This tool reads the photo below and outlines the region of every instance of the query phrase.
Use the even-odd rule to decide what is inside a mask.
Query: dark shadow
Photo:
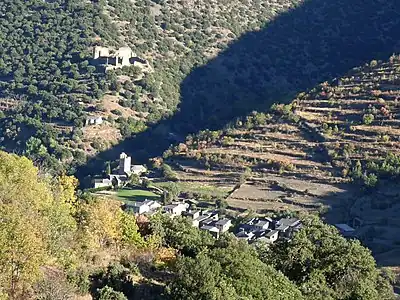
[[[400,188],[398,183],[384,180],[381,180],[377,186],[373,188],[366,188],[355,183],[340,186],[344,192],[335,193],[331,193],[321,198],[321,202],[329,207],[327,211],[323,216],[324,221],[332,225],[340,223],[349,225],[356,230],[348,237],[359,239],[364,246],[370,249],[379,267],[391,267],[400,265],[400,239],[399,235],[400,225],[398,221],[398,215],[400,212]]]
[[[158,284],[158,285],[153,282],[149,280],[143,280],[138,283],[137,283],[135,287],[135,291],[134,296],[130,299],[141,300],[160,300],[167,299],[167,298],[164,294],[164,286],[160,284]]]
[[[87,166],[78,170],[78,175],[81,180],[87,175],[99,173],[103,165],[99,161],[116,159],[118,154],[123,151],[133,156],[136,162],[146,162],[147,158],[159,155],[173,142],[177,142],[188,134],[207,129],[214,130],[221,129],[228,123],[255,110],[265,111],[275,102],[291,100],[293,96],[302,91],[307,91],[319,83],[333,79],[347,72],[352,68],[369,62],[374,59],[386,59],[394,52],[400,52],[398,39],[400,34],[400,5],[394,0],[309,0],[285,13],[279,15],[261,30],[245,34],[205,65],[196,68],[181,82],[181,103],[177,112],[170,118],[162,121],[144,132],[125,140],[115,147],[100,154],[88,162]]]

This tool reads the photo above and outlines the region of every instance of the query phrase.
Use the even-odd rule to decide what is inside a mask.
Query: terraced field
[[[260,116],[257,112],[238,122],[231,128],[217,132],[208,132],[187,139],[186,148],[181,145],[170,151],[168,161],[178,167],[177,172],[182,182],[190,182],[207,186],[224,187],[232,191],[227,199],[230,209],[241,211],[251,209],[261,213],[281,211],[317,211],[325,214],[326,219],[331,222],[356,223],[360,237],[378,256],[381,261],[400,264],[400,259],[384,255],[390,248],[394,254],[400,249],[398,214],[400,210],[400,188],[387,176],[381,177],[381,171],[376,171],[376,166],[387,167],[388,152],[395,157],[400,151],[399,135],[400,131],[400,57],[393,56],[386,62],[375,62],[355,69],[345,76],[330,83],[322,83],[308,93],[302,93],[289,105],[275,105],[270,114]],[[379,180],[376,187],[366,190],[360,179],[354,178],[357,168],[367,184],[368,175],[374,172]],[[392,171],[399,170],[396,164]]]

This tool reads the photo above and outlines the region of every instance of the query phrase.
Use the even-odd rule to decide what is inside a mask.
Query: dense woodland
[[[392,53],[397,25],[394,21],[398,9],[390,0],[384,7],[372,2],[351,3],[344,1],[327,4],[319,0],[304,3],[298,0],[262,2],[258,1],[137,1],[133,3],[127,0],[93,1],[3,1],[0,7],[1,17],[0,56],[1,106],[5,107],[1,116],[1,146],[7,150],[25,154],[50,170],[75,172],[75,166],[84,164],[88,154],[95,155],[123,139],[142,132],[149,132],[149,136],[158,140],[163,139],[172,131],[182,136],[203,129],[219,129],[234,118],[248,114],[253,110],[266,110],[273,102],[290,100],[293,95],[322,81],[338,75],[368,59],[379,58]],[[152,71],[143,74],[135,67],[105,73],[91,64],[91,47],[98,44],[113,47],[129,45],[138,56],[146,58],[150,62]],[[93,138],[88,136],[84,126],[87,114],[103,114],[115,137],[112,141],[108,138],[113,135],[106,131]],[[105,95],[118,97],[116,108],[108,110]],[[143,158],[148,158],[156,152],[141,148]],[[364,23],[363,15],[371,15],[371,22]],[[133,142],[130,146],[136,151],[138,146]],[[362,55],[352,55],[362,48]]]
[[[121,116],[121,111],[113,109],[108,119],[111,125],[118,128],[123,138],[146,129],[145,123],[152,124],[172,113],[180,102],[179,84],[195,65],[203,64],[209,55],[213,55],[226,46],[228,42],[245,31],[260,28],[265,21],[277,13],[269,7],[254,2],[250,7],[240,4],[246,10],[241,12],[230,3],[199,3],[189,9],[183,9],[183,3],[173,2],[169,3],[145,1],[139,1],[134,4],[126,0],[100,1],[3,1],[0,6],[1,19],[0,58],[1,105],[4,109],[1,115],[2,148],[25,154],[50,170],[60,171],[67,166],[67,171],[74,173],[74,166],[85,163],[84,135],[82,131],[87,113],[104,111],[102,98],[105,94],[120,95],[120,108],[129,108],[142,119]],[[127,68],[106,73],[91,65],[91,46],[97,44],[117,47],[128,45],[140,56],[149,59],[155,71],[136,80],[139,70]],[[92,146],[98,151],[110,146],[106,141],[92,141]],[[291,3],[270,4],[280,10],[290,7]],[[118,79],[120,75],[131,76],[130,80],[122,82]],[[240,19],[232,18],[232,14],[240,14]],[[203,7],[199,13],[198,5]]]
[[[370,252],[357,241],[344,239],[333,227],[323,224],[316,216],[303,216],[304,228],[289,242],[281,242],[269,247],[264,244],[258,244],[254,247],[239,241],[229,233],[216,240],[208,233],[191,226],[188,220],[155,215],[150,219],[136,217],[123,211],[119,202],[94,197],[76,191],[77,179],[65,175],[55,178],[39,172],[27,158],[0,152],[0,207],[3,221],[0,225],[0,264],[2,271],[0,277],[1,299],[70,299],[74,296],[91,294],[94,299],[244,299],[371,299],[393,299],[390,283],[393,279],[390,272],[378,269]]]

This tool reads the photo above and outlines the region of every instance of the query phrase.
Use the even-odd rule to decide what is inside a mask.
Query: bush
[[[363,117],[363,121],[365,125],[370,125],[374,120],[374,115],[372,114],[365,114]]]
[[[371,188],[376,186],[378,182],[378,178],[375,174],[371,173],[371,174],[366,175],[363,177],[364,183],[367,187]]]
[[[108,286],[105,286],[99,290],[99,297],[96,299],[101,300],[126,300],[128,299],[122,292],[118,292],[116,291],[112,288]]]
[[[162,171],[164,178],[168,180],[175,181],[178,179],[176,174],[169,165],[164,163],[162,167]]]
[[[116,114],[114,115],[122,116],[122,112],[121,111],[117,109],[113,109],[112,111],[111,109],[111,113]]]
[[[83,295],[89,292],[91,285],[90,279],[89,278],[89,274],[84,270],[79,269],[81,270],[75,270],[70,272],[67,276],[67,281],[72,284],[76,288],[79,293]]]

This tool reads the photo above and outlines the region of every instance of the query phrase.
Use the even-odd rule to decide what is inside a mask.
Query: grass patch
[[[227,197],[229,193],[229,189],[226,189],[213,186],[200,185],[192,182],[188,183],[189,182],[175,182],[178,186],[182,194],[183,193],[192,193],[197,195],[201,197],[204,196],[214,198],[225,198]],[[162,188],[168,184],[168,182],[158,182],[153,184],[156,186]]]
[[[121,200],[125,202],[132,201],[144,201],[145,199],[154,200],[159,200],[160,196],[148,190],[140,189],[133,189],[125,188],[123,189],[119,189],[117,192],[117,197]]]

